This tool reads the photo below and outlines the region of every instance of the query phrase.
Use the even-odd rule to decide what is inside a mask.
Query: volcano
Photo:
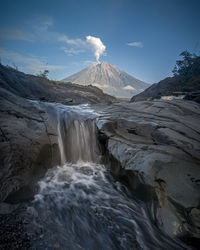
[[[70,82],[82,85],[92,85],[97,87],[103,90],[107,94],[122,98],[130,98],[135,95],[143,91],[150,86],[150,85],[142,81],[137,79],[134,77],[121,70],[115,66],[107,62],[95,62],[90,65],[82,70],[62,80],[66,82]]]

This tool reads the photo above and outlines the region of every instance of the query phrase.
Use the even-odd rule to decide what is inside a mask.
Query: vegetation
[[[18,66],[14,63],[12,63],[12,66],[7,64],[8,65],[4,65],[1,61],[1,57],[0,59],[0,65],[4,66],[9,69],[16,70],[14,71],[19,71]]]
[[[177,75],[181,77],[182,82],[185,82],[194,77],[199,76],[200,76],[200,56],[195,55],[197,54],[192,54],[187,51],[183,51],[180,55],[184,59],[180,60],[178,60],[177,59],[176,64],[172,72],[175,74],[173,75]]]
[[[40,70],[40,72],[37,76],[48,79],[49,70],[45,70],[41,72]]]

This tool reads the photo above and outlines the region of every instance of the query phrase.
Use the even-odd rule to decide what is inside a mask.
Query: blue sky
[[[107,61],[141,80],[151,83],[156,82],[170,75],[176,60],[181,52],[186,49],[192,52],[199,53],[200,49],[200,0],[194,0],[89,0],[46,0],[41,1],[35,0],[1,0],[0,17],[0,54],[1,62],[5,64],[14,65],[18,66],[19,70],[29,73],[36,74],[45,69],[49,69],[50,73],[50,78],[59,80],[84,68],[92,62],[96,61],[95,54],[99,48],[100,61]],[[98,38],[93,43],[85,38],[88,36]]]

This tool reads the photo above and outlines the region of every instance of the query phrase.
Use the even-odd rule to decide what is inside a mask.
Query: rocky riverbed
[[[172,101],[145,101],[136,103],[122,104],[115,104],[105,109],[105,113],[99,120],[99,126],[101,134],[105,141],[109,157],[111,157],[111,168],[114,174],[123,178],[127,179],[135,194],[144,200],[155,198],[158,204],[157,216],[160,218],[160,222],[167,232],[172,235],[180,235],[188,233],[195,237],[199,237],[200,215],[199,205],[200,195],[200,128],[199,124],[200,118],[200,107],[197,103],[180,100]],[[115,166],[118,162],[118,168]]]
[[[200,236],[200,212],[199,208],[200,192],[200,105],[194,102],[185,100],[161,101],[143,101],[135,103],[118,103],[107,105],[103,104],[90,106],[90,110],[94,113],[98,130],[97,136],[103,156],[102,161],[112,173],[115,179],[128,186],[135,198],[147,206],[155,217],[159,227],[170,237],[177,237],[188,240],[189,244],[197,243]],[[60,150],[59,146],[58,119],[57,110],[65,110],[66,106],[58,104],[49,104],[42,101],[32,101],[16,95],[2,88],[0,94],[0,128],[0,148],[1,152],[0,157],[1,168],[0,181],[0,193],[1,205],[13,204],[7,214],[1,214],[1,249],[7,249],[11,246],[6,243],[13,237],[18,239],[15,248],[13,239],[12,248],[16,250],[18,246],[22,249],[28,248],[30,242],[20,218],[21,213],[15,205],[24,202],[30,202],[38,192],[37,181],[44,177],[48,169],[61,164]],[[88,119],[92,118],[87,110]],[[82,128],[81,122],[78,127]],[[22,241],[24,248],[21,247]]]

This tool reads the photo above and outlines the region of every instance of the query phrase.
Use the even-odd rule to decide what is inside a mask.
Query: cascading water
[[[127,187],[113,178],[105,166],[100,164],[100,152],[97,140],[97,131],[94,117],[80,108],[75,109],[61,110],[58,117],[58,138],[62,164],[48,171],[44,179],[39,182],[39,191],[28,210],[33,219],[31,225],[31,230],[35,230],[39,236],[34,239],[32,243],[33,249],[59,249],[74,250],[85,249],[89,250],[100,249],[106,250],[117,249],[149,249],[153,250],[160,249],[185,249],[179,242],[169,237],[156,226],[155,219],[146,204],[134,199]]]
[[[79,115],[75,112],[64,112],[59,115],[58,128],[58,139],[61,156],[61,163],[63,164],[67,162],[71,162],[74,163],[81,160],[87,162],[96,162],[100,154],[97,141],[96,130],[96,124],[94,119],[88,119]]]

